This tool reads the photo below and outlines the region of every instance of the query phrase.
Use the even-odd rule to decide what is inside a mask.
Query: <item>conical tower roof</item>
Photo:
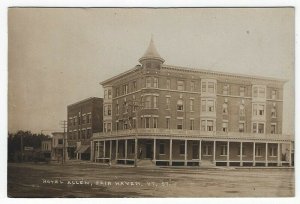
[[[140,62],[147,59],[156,59],[162,62],[163,64],[164,60],[162,57],[161,57],[156,48],[153,40],[153,37],[151,37],[150,43],[146,51],[143,56],[139,59]]]

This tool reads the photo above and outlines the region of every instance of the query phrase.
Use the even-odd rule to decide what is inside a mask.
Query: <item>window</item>
[[[111,132],[112,127],[111,129],[111,123],[107,123],[107,132]]]
[[[179,99],[177,102],[177,110],[179,111],[183,111],[183,100]]]
[[[124,113],[128,113],[128,105],[127,100],[128,99],[124,98],[124,109],[125,109]]]
[[[154,88],[158,88],[158,79],[159,78],[155,77],[153,79],[153,86]]]
[[[150,97],[149,95],[145,97],[145,101],[146,99],[145,103],[145,107],[146,109],[150,109],[151,107],[151,95]]]
[[[82,138],[85,139],[86,137],[86,131],[84,130],[82,130]]]
[[[202,112],[206,112],[206,100],[202,100],[201,105],[202,109],[201,107]]]
[[[245,116],[245,109],[244,104],[240,104],[240,108],[239,113],[240,116]]]
[[[153,119],[153,128],[158,128],[158,119],[159,118],[155,117]]]
[[[103,126],[103,132],[107,132],[107,125],[104,121]]]
[[[145,117],[145,128],[150,128],[150,117]]]
[[[223,88],[223,95],[228,95],[229,93],[228,89],[229,91],[229,85],[224,85]]]
[[[116,107],[116,114],[119,115],[119,104],[117,102]]]
[[[253,104],[253,115],[256,116],[264,116],[265,110],[264,112],[265,106],[266,105],[260,104]]]
[[[206,122],[207,121],[203,120],[201,122],[201,131],[206,131]]]
[[[276,118],[276,104],[274,103],[272,108],[271,111],[271,116],[272,118]]]
[[[269,156],[274,157],[278,156],[277,155],[277,147],[273,146],[269,147]]]
[[[132,83],[132,90],[135,91],[137,90],[137,83],[138,82],[134,81]]]
[[[223,122],[222,125],[222,131],[224,132],[228,132],[228,122]]]
[[[271,96],[273,100],[277,99],[277,90],[272,90]]]
[[[106,106],[108,107],[107,110],[108,111],[107,114],[109,116],[111,116],[111,105]]]
[[[207,99],[203,99],[201,102],[201,111],[204,112],[213,112],[215,111],[215,107],[214,109],[215,104],[214,100]]]
[[[158,96],[153,96],[153,106],[154,108],[158,108],[157,101],[158,103]]]
[[[206,82],[202,82],[202,86],[201,84],[202,87],[201,88],[202,92],[206,92]]]
[[[245,123],[239,123],[239,132],[241,132],[241,133],[245,131]]]
[[[212,146],[207,144],[205,144],[204,147],[204,156],[211,156],[212,154]]]
[[[58,144],[63,144],[63,139],[58,139]]]
[[[87,129],[87,138],[90,138],[91,136],[91,129]]]
[[[86,115],[84,113],[82,116],[82,124],[85,124],[86,122]]]
[[[253,123],[252,128],[253,126],[253,133],[264,133],[264,123],[255,123],[257,122]]]
[[[129,128],[128,127],[127,121],[124,121],[123,126],[124,131],[125,130]]]
[[[116,96],[119,96],[120,94],[119,88],[116,88]]]
[[[111,90],[108,90],[108,99],[111,99],[112,98],[112,94]]]
[[[104,98],[107,99],[108,97],[108,91],[106,89],[104,92]]]
[[[276,134],[276,124],[271,124],[271,134]]]
[[[255,154],[257,157],[263,156],[262,155],[262,147],[260,146],[256,146],[255,149],[256,149]]]
[[[185,154],[185,141],[180,141],[180,152],[181,156],[183,154]]]
[[[192,99],[190,99],[190,111],[194,111],[194,100]]]
[[[182,91],[184,90],[184,81],[179,81],[181,80],[177,81],[177,90]]]
[[[166,109],[170,109],[170,97],[166,97]]]
[[[258,98],[263,98],[267,97],[265,95],[266,91],[264,86],[253,86],[253,97]]]
[[[183,119],[177,119],[177,129],[183,129]]]
[[[151,77],[146,77],[146,88],[152,87],[151,86]]]
[[[132,121],[132,128],[136,128],[136,118],[133,118]]]
[[[190,84],[191,91],[194,92],[195,90],[195,82],[193,80]]]
[[[87,123],[91,123],[92,121],[92,116],[93,115],[89,114],[87,116]]]
[[[212,100],[208,100],[207,102],[208,112],[214,112],[214,101]]]
[[[214,82],[208,82],[208,93],[214,93],[215,92],[214,89]]]
[[[228,114],[228,106],[227,102],[224,102],[222,106],[222,110],[223,114]]]
[[[165,143],[159,143],[159,154],[165,154]]]
[[[171,83],[170,79],[167,79],[166,84],[166,89],[171,89]]]
[[[126,84],[127,85],[123,85],[123,94],[128,94],[128,85]]]
[[[226,156],[227,154],[227,145],[221,145],[221,154],[220,155],[222,156]]]
[[[245,95],[245,87],[241,86],[240,89],[240,96],[244,97]]]
[[[119,123],[120,122],[116,121],[116,130],[119,130]]]
[[[190,119],[190,130],[194,130],[194,119]]]
[[[213,121],[211,120],[207,120],[207,131],[213,131],[214,127],[213,126]]]
[[[166,118],[166,128],[169,129],[170,129],[170,118]]]

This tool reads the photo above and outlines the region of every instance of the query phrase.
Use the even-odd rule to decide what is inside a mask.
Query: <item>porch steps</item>
[[[212,161],[206,160],[201,160],[200,167],[201,168],[215,168],[216,166]]]
[[[144,159],[142,160],[138,160],[137,162],[137,166],[140,167],[148,167],[155,166],[155,164],[152,160],[148,159]]]

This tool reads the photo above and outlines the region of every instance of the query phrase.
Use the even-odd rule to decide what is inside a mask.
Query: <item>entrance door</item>
[[[152,144],[151,143],[147,143],[146,146],[146,158],[149,158],[147,159],[152,158]]]
[[[199,149],[197,144],[193,144],[192,149],[192,159],[198,159]]]

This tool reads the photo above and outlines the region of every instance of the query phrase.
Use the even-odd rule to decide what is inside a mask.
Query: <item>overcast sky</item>
[[[165,60],[165,64],[182,66],[253,75],[274,77],[289,80],[284,89],[284,133],[292,134],[294,130],[294,10],[290,8],[280,9],[180,9],[51,9],[27,9],[15,8],[9,10],[9,62],[8,129],[14,132],[20,129],[35,132],[43,130],[60,130],[59,121],[67,119],[67,105],[92,96],[103,97],[103,91],[99,82],[134,67],[147,48],[152,33],[158,51]]]

